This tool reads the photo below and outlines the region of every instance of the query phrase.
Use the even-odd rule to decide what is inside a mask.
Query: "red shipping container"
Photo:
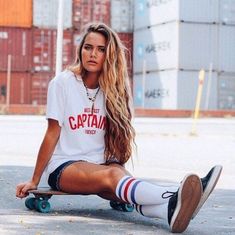
[[[56,51],[57,31],[54,29],[40,29],[37,28],[33,29],[33,52],[32,61],[33,67],[32,71],[41,72],[51,72],[55,71],[56,57]],[[63,68],[64,68],[71,63],[73,59],[72,55],[73,55],[72,51],[73,49],[72,36],[73,34],[71,30],[64,30],[63,35],[63,59],[62,57],[63,64]]]
[[[94,22],[102,22],[108,25],[110,25],[110,0],[73,0],[73,13],[72,22],[73,26],[78,32],[82,32],[83,28],[87,23]]]
[[[10,76],[10,104],[30,104],[31,100],[30,94],[31,84],[31,74],[28,72],[12,72]],[[6,92],[7,90],[7,72],[0,72],[0,83],[1,91],[5,89]],[[6,102],[6,95],[2,94],[0,99],[2,103]]]
[[[0,27],[0,71],[7,71],[8,61],[8,55],[11,55],[11,70],[14,71],[30,71],[31,67],[32,39],[32,29],[20,28],[4,27]]]
[[[32,74],[31,83],[31,103],[34,105],[45,105],[47,102],[47,96],[48,84],[50,80],[54,77],[54,74],[52,73],[41,72],[37,72]]]

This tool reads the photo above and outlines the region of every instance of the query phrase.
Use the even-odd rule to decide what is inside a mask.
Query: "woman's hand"
[[[16,197],[22,198],[26,197],[29,193],[27,192],[30,190],[37,189],[37,185],[34,182],[30,181],[28,182],[26,182],[18,184],[16,188]]]

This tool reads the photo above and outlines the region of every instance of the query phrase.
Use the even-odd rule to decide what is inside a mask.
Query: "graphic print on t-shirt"
[[[75,131],[76,130],[80,130],[78,129],[84,130],[84,133],[93,135],[96,134],[97,129],[104,130],[105,128],[106,121],[106,117],[99,114],[100,110],[101,109],[94,109],[93,111],[93,115],[91,112],[91,108],[84,108],[84,112],[81,114],[76,115],[78,116],[69,116],[68,121],[69,119],[69,123],[71,130]]]

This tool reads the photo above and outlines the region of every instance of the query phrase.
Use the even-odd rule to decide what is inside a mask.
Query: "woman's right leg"
[[[66,167],[62,172],[60,177],[59,184],[60,190],[71,193],[77,193],[86,195],[89,194],[100,194],[102,193],[109,194],[117,200],[120,200],[115,196],[115,191],[116,185],[121,178],[127,174],[124,168],[118,168],[113,166],[107,165],[109,166],[96,164],[85,162],[75,162]]]
[[[72,193],[89,194],[96,194],[110,200],[117,200],[135,204],[138,212],[138,206],[142,205],[141,213],[146,216],[153,216],[167,219],[172,231],[175,232],[181,232],[185,230],[188,225],[192,215],[198,204],[202,193],[202,188],[200,179],[195,175],[188,175],[182,182],[179,190],[170,197],[166,196],[169,190],[165,187],[154,185],[147,182],[141,181],[127,175],[125,169],[121,167],[117,168],[112,166],[98,165],[85,162],[78,162],[70,165],[63,170],[60,180],[60,186],[61,190]]]
[[[134,178],[121,166],[117,167],[116,165],[102,165],[94,164],[86,162],[75,162],[66,167],[63,171],[61,175],[59,185],[61,190],[66,192],[84,194],[90,194],[105,195],[107,199],[116,199],[116,200],[133,204],[146,205],[153,205],[167,203],[169,202],[168,191],[173,192],[177,191],[178,187],[172,186],[173,187],[168,187],[156,185],[143,181]]]

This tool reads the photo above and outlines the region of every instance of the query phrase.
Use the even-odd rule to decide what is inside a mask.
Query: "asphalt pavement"
[[[184,235],[214,235],[235,234],[235,122],[235,118],[211,118],[199,119],[196,124],[196,133],[191,134],[193,120],[189,118],[135,118],[134,123],[137,133],[136,141],[137,145],[137,153],[133,157],[133,164],[128,162],[127,167],[134,176],[159,184],[178,184],[187,173],[194,172],[203,177],[214,164],[223,164],[223,172],[216,188],[197,216],[190,224]],[[97,235],[129,235],[156,234],[161,235],[170,234],[167,222],[159,219],[150,219],[142,216],[135,212],[121,212],[110,209],[109,202],[96,196],[55,196],[50,199],[51,211],[46,214],[28,210],[24,204],[24,200],[15,198],[15,186],[20,182],[28,180],[31,176],[36,159],[37,152],[42,140],[47,124],[44,116],[7,116],[1,115],[0,120],[0,222],[0,235],[32,235],[53,234],[58,235],[62,234]],[[45,176],[39,185],[46,186]]]

